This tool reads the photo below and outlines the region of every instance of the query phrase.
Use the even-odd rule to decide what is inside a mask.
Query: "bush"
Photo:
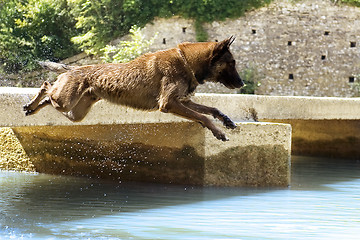
[[[70,40],[71,37],[79,33],[74,29],[75,21],[69,14],[70,10],[66,0],[32,0],[26,1],[10,0],[5,2],[0,3],[0,62],[6,72],[16,72],[24,69],[32,70],[35,66],[35,61],[39,59],[46,59],[56,61],[72,55],[78,52],[77,48]]]
[[[241,73],[239,74],[244,82],[245,84],[245,86],[244,87],[240,89],[240,93],[245,94],[255,94],[256,89],[261,85],[261,79],[263,78],[257,69],[253,64],[250,64],[247,68],[243,69]]]
[[[343,3],[355,6],[360,7],[360,0],[340,0],[341,3]],[[337,1],[338,0],[334,1],[337,2]]]
[[[147,51],[155,39],[157,34],[150,40],[145,40],[141,32],[139,27],[133,26],[130,30],[130,34],[132,41],[120,41],[117,46],[107,45],[103,50],[104,54],[102,58],[105,62],[127,62],[134,59],[139,56],[143,53]]]

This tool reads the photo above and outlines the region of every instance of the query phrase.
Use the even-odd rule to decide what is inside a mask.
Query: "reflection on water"
[[[319,158],[292,157],[292,187],[284,189],[273,189],[196,187],[152,184],[126,183],[119,184],[89,179],[39,174],[31,174],[8,172],[0,172],[0,239],[178,239],[359,239],[360,227],[360,162],[356,161],[317,159]]]

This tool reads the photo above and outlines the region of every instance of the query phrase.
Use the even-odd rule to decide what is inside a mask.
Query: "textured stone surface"
[[[290,165],[291,143],[291,125],[247,122],[239,124],[235,130],[229,130],[230,141],[223,144],[218,142],[206,131],[205,144],[205,153],[206,157],[205,166],[205,181],[206,185],[239,186],[286,186],[290,181]]]
[[[242,18],[217,23],[213,23],[208,26],[210,38],[222,38],[232,34],[238,36],[233,48],[239,63],[238,68],[254,67],[258,70],[261,77],[261,86],[256,90],[257,94],[276,95],[334,96],[339,97],[357,96],[357,92],[353,90],[352,86],[349,82],[349,77],[359,75],[360,59],[360,22],[359,18],[360,8],[343,5],[336,5],[327,0],[306,0],[298,1],[278,0],[266,7],[248,13]],[[357,47],[351,47],[351,42],[355,42]],[[289,79],[291,73],[294,79]],[[256,33],[252,34],[254,29]]]
[[[25,151],[23,147],[15,135],[12,129],[7,127],[3,127],[5,128],[0,128],[0,169],[5,170],[9,170],[24,171],[31,172],[36,170],[29,157]]]

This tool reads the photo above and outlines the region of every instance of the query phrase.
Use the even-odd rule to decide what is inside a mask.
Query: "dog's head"
[[[244,84],[239,75],[236,69],[236,63],[234,58],[232,54],[229,49],[230,45],[232,44],[235,39],[233,36],[229,37],[229,38],[217,43],[214,49],[213,49],[210,61],[210,76],[211,81],[223,83],[227,88],[233,89],[236,88],[241,88]]]

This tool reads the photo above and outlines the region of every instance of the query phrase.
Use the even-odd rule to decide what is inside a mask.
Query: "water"
[[[333,160],[299,157],[293,157],[292,172],[292,184],[290,188],[275,189],[198,187],[135,183],[115,183],[89,179],[41,174],[32,174],[9,172],[0,172],[0,239],[360,239],[360,161]]]

